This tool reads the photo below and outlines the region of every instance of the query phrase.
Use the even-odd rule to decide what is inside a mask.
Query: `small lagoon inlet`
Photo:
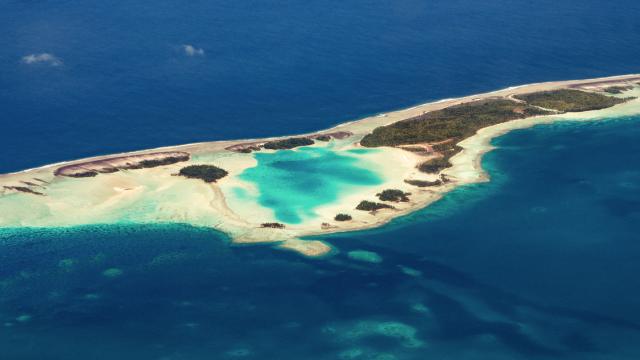
[[[247,169],[239,175],[239,179],[249,184],[249,186],[236,186],[231,189],[230,206],[234,207],[238,203],[256,202],[261,206],[272,210],[277,221],[290,224],[298,224],[317,215],[315,211],[318,207],[340,201],[341,197],[363,187],[380,186],[385,180],[385,176],[373,158],[381,150],[371,149],[358,149],[342,150],[331,145],[322,147],[316,146],[303,147],[293,150],[283,150],[272,152],[254,154],[258,165]]]

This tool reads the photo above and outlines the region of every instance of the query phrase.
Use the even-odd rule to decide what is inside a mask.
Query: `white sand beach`
[[[167,147],[60,163],[0,176],[0,227],[59,227],[92,224],[174,222],[214,228],[226,233],[236,243],[276,243],[280,248],[296,251],[308,256],[321,256],[331,252],[331,246],[319,240],[302,240],[302,237],[378,227],[394,219],[427,206],[458,186],[490,179],[480,166],[481,155],[492,149],[490,140],[509,131],[558,121],[603,119],[640,113],[640,98],[602,110],[540,116],[510,121],[487,127],[459,143],[463,150],[450,159],[452,166],[438,174],[424,174],[416,166],[426,159],[424,155],[394,147],[384,147],[375,152],[349,153],[358,159],[375,165],[375,171],[382,175],[382,183],[374,186],[360,186],[336,199],[314,209],[316,216],[281,228],[262,227],[263,223],[278,222],[273,210],[256,202],[257,187],[239,177],[244,171],[257,165],[254,154],[233,152],[225,149],[229,146],[287,138],[254,139],[203,143]],[[566,88],[573,88],[594,91],[616,84],[636,86],[620,96],[640,96],[640,74],[597,79],[564,81],[519,86],[489,93],[439,101],[345,123],[330,129],[300,136],[314,136],[342,131],[351,133],[348,138],[331,141],[333,151],[342,153],[361,148],[358,142],[375,128],[453,105],[489,98],[508,98],[518,94]],[[190,154],[190,160],[150,168],[130,169],[80,178],[56,176],[54,172],[62,166],[84,169],[86,163],[137,155],[153,154],[160,152],[184,152]],[[361,200],[378,201],[375,195],[384,189],[397,189],[411,194],[408,202],[392,202],[393,208],[371,212],[354,210]],[[193,164],[212,164],[228,171],[229,175],[213,183],[176,176],[181,168]],[[449,181],[437,186],[419,187],[408,184],[405,180],[435,181],[443,174]],[[334,216],[345,212],[353,217],[350,221],[335,221]],[[251,196],[244,198],[238,194],[239,189]],[[314,146],[329,146],[318,140]]]

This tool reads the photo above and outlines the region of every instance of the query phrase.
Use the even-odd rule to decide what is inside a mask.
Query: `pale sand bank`
[[[52,175],[61,164],[56,164],[12,174],[0,175],[0,227],[26,227],[69,226],[99,223],[135,223],[176,222],[211,227],[229,234],[235,243],[277,242],[281,248],[300,252],[309,256],[320,256],[329,252],[330,246],[321,241],[300,240],[301,237],[377,227],[395,218],[424,207],[440,198],[443,194],[458,186],[489,179],[480,166],[481,155],[491,150],[490,140],[511,130],[563,120],[589,120],[640,113],[640,100],[638,99],[604,110],[535,117],[503,123],[479,130],[477,134],[459,143],[464,149],[451,159],[452,167],[442,171],[451,181],[439,186],[420,188],[404,183],[406,179],[434,181],[438,176],[418,172],[416,165],[425,160],[423,156],[397,148],[382,148],[382,150],[358,155],[375,166],[375,170],[384,176],[384,183],[374,186],[364,186],[341,197],[338,200],[315,209],[316,217],[281,229],[263,228],[259,224],[277,221],[272,210],[236,196],[233,189],[241,188],[255,196],[256,186],[240,179],[236,176],[257,163],[253,155],[230,152],[224,148],[234,145],[279,138],[213,142],[167,147],[117,155],[118,157],[164,151],[181,151],[191,154],[191,161],[146,169],[121,171],[82,179],[66,178]],[[339,140],[331,140],[335,151],[347,151],[359,148],[358,143],[362,137],[377,127],[420,115],[426,112],[474,100],[499,97],[509,97],[519,94],[569,87],[596,90],[615,84],[634,84],[640,81],[639,74],[601,79],[558,82],[527,85],[456,99],[449,99],[371,117],[339,125],[331,129],[306,136],[342,131],[349,131],[353,136]],[[217,183],[207,184],[198,180],[189,180],[175,175],[181,167],[194,163],[209,163],[226,169],[231,174]],[[355,210],[355,206],[362,200],[378,201],[375,193],[392,188],[411,193],[409,202],[390,203],[395,209],[383,209],[373,213]],[[44,196],[14,191],[12,187],[25,186],[25,182],[42,192]],[[337,213],[348,213],[354,218],[350,221],[338,222],[332,219]],[[84,162],[108,159],[114,156],[103,156],[84,160],[65,162],[66,166]],[[640,91],[637,87],[623,96],[639,96]],[[319,141],[314,146],[327,146]]]

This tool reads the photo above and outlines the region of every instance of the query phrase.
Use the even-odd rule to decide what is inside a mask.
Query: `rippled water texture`
[[[44,164],[102,154],[219,139],[252,138],[310,132],[360,117],[438,99],[467,95],[534,82],[584,78],[638,72],[640,25],[638,19],[640,4],[637,0],[539,0],[534,2],[527,0],[426,0],[283,1],[170,0],[110,1],[88,0],[50,1],[3,0],[0,4],[0,125],[0,172],[15,171]],[[26,55],[48,53],[60,58],[60,67],[47,62],[27,64],[21,60]],[[184,44],[204,52],[185,52]]]
[[[329,147],[304,147],[294,150],[279,151],[271,153],[258,153],[254,155],[258,162],[257,166],[246,170],[241,174],[240,178],[256,185],[259,193],[257,199],[259,204],[273,210],[277,220],[288,223],[299,223],[305,218],[313,218],[315,207],[333,202],[341,195],[359,187],[376,185],[382,183],[382,177],[375,172],[376,164],[358,156],[357,152],[376,152],[377,150],[334,151]]]
[[[638,279],[640,248],[636,235],[640,230],[640,160],[640,118],[626,118],[607,122],[569,123],[542,126],[509,134],[494,141],[499,147],[482,161],[492,176],[492,182],[460,188],[430,207],[377,230],[325,237],[338,251],[327,259],[313,260],[267,246],[231,247],[225,237],[213,231],[180,225],[95,226],[66,229],[0,229],[0,354],[2,359],[298,359],[542,359],[637,359],[640,355],[640,283]]]

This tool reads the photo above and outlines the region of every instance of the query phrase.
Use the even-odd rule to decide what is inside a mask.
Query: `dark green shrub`
[[[337,214],[334,219],[336,221],[347,221],[352,220],[352,219],[351,215],[340,213],[342,214]]]
[[[420,187],[425,187],[438,186],[442,184],[441,180],[432,181],[416,180],[404,180],[405,183],[415,186]]]
[[[229,174],[226,170],[225,170],[212,165],[191,165],[181,169],[179,172],[179,175],[184,176],[190,178],[200,179],[208,183],[215,182]]]
[[[304,137],[300,137],[296,138],[291,138],[280,140],[271,141],[264,144],[263,147],[266,149],[275,150],[286,149],[290,149],[302,146],[306,146],[314,144],[314,141],[308,138]]]
[[[627,100],[600,94],[571,89],[562,89],[558,90],[538,92],[520,95],[515,98],[528,102],[529,104],[548,109],[553,109],[564,112],[577,112],[604,109],[624,102]]]
[[[368,211],[375,211],[386,208],[393,208],[393,207],[387,204],[373,202],[364,200],[359,203],[356,208],[357,210]]]
[[[262,223],[261,226],[263,228],[272,228],[281,229],[285,228],[285,225],[280,223],[274,222],[270,222],[272,223]]]
[[[410,195],[410,193],[406,193],[400,190],[396,189],[388,189],[384,190],[380,193],[376,194],[381,201],[401,202],[405,202],[409,201],[408,195]]]

